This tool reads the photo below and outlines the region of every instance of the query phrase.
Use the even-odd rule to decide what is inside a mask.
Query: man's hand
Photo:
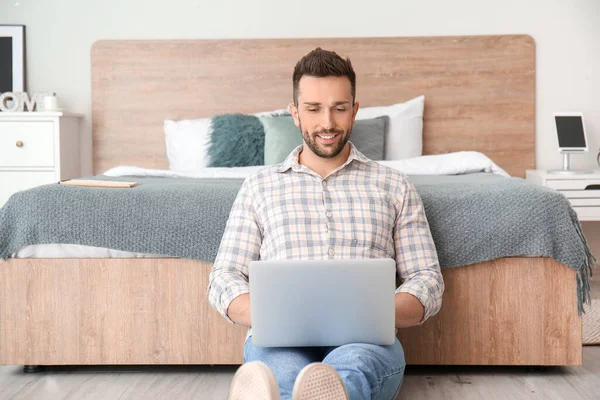
[[[250,299],[250,293],[245,293],[235,298],[230,304],[228,308],[227,313],[228,317],[237,324],[249,327],[251,326]]]
[[[396,328],[405,328],[414,326],[420,323],[424,316],[424,308],[420,301],[414,296],[408,293],[402,292],[395,295],[395,324]]]
[[[424,307],[417,298],[410,294],[406,293],[398,293],[395,297],[395,326],[398,328],[404,328],[414,326],[421,322],[424,314]],[[235,298],[231,303],[227,311],[229,318],[237,324],[249,327],[251,326],[250,299],[249,292]]]

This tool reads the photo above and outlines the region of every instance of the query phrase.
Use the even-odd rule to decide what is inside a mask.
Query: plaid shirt
[[[415,296],[424,306],[425,313],[422,322],[439,311],[441,305],[444,286],[436,251],[420,196],[403,173],[369,160],[351,144],[351,152],[346,162],[324,178],[297,161],[302,145],[295,149],[283,163],[267,167],[246,179],[233,205],[214,265],[209,278],[208,294],[211,305],[231,323],[226,311],[234,298],[249,292],[248,267],[252,260],[283,260],[395,258],[398,274],[403,283],[396,289],[396,293],[405,292]]]

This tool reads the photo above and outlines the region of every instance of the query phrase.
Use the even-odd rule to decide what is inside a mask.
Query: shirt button
[[[329,218],[331,218],[333,214],[329,211],[327,213],[326,211],[326,216]]]
[[[328,253],[330,256],[334,256],[335,254],[335,252],[333,248],[330,248],[328,252]]]
[[[327,186],[327,183],[324,179],[322,182],[322,186],[325,187]]]

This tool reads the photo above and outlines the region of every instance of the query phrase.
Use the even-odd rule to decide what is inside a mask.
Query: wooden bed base
[[[240,364],[246,328],[229,324],[209,305],[206,292],[211,264],[179,259],[11,259],[0,264],[0,364],[39,365],[134,364]],[[442,311],[421,326],[403,330],[399,334],[409,364],[470,365],[582,365],[581,319],[577,313],[575,271],[549,258],[505,258],[470,266],[443,270],[446,286]]]

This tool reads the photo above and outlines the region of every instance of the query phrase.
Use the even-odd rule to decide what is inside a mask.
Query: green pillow
[[[295,148],[303,143],[303,139],[299,128],[295,126],[291,116],[279,116],[275,117],[258,117],[264,128],[265,137],[264,160],[265,165],[271,165],[283,162],[287,157]],[[360,152],[370,159],[375,160],[383,160],[385,142],[384,142],[385,134],[389,118],[385,116],[375,118],[355,121],[350,138],[350,140]]]
[[[265,133],[262,125],[257,116],[246,115],[237,113],[235,114],[226,114],[213,117],[211,121],[212,126],[212,130],[210,138],[210,144],[207,153],[209,157],[209,167],[236,167],[264,165]]]
[[[283,162],[287,157],[295,148],[303,143],[302,135],[299,128],[295,126],[292,116],[279,116],[275,117],[258,117],[264,128],[265,139],[264,152],[264,161],[265,165],[271,165]]]

